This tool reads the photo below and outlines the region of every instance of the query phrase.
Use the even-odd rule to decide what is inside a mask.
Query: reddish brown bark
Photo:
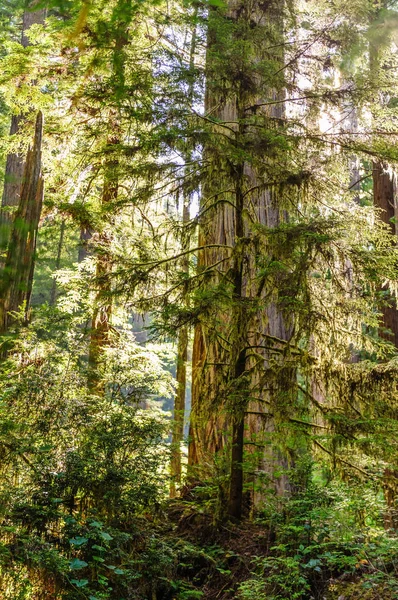
[[[29,149],[26,158],[20,201],[13,223],[7,255],[0,288],[0,323],[1,331],[7,331],[9,325],[12,320],[12,313],[18,310],[21,305],[25,303],[25,318],[26,320],[32,287],[38,226],[40,218],[43,198],[43,180],[41,170],[41,151],[43,120],[42,112],[38,112],[36,122],[33,147]]]
[[[222,297],[216,300],[195,331],[193,358],[192,406],[190,429],[189,464],[191,474],[200,476],[211,468],[215,454],[227,448],[231,432],[231,467],[228,511],[231,516],[239,518],[242,511],[242,501],[244,432],[246,428],[249,441],[262,450],[257,460],[257,471],[267,472],[277,492],[284,493],[288,486],[285,477],[274,477],[275,467],[285,466],[285,462],[274,448],[266,450],[267,439],[275,430],[274,414],[280,410],[280,405],[295,387],[295,374],[285,369],[282,375],[285,388],[281,389],[278,380],[279,366],[267,379],[266,375],[271,361],[275,362],[275,355],[265,348],[264,340],[269,336],[280,339],[281,350],[292,335],[291,326],[279,306],[277,292],[269,290],[258,281],[256,260],[265,248],[255,248],[253,223],[273,227],[277,226],[287,217],[279,205],[279,198],[266,187],[262,178],[250,164],[243,162],[234,165],[233,175],[225,157],[215,145],[207,148],[206,161],[213,166],[204,188],[199,246],[217,245],[221,247],[201,250],[199,257],[199,271],[212,272],[207,290],[216,292],[220,283],[230,288],[231,300],[223,305]],[[228,124],[229,132],[221,132],[231,140],[231,147],[245,143],[251,133],[243,125],[247,107],[261,101],[243,88],[225,102],[209,86],[206,97],[206,114]],[[239,2],[230,2],[229,19],[249,18],[251,25],[266,26],[271,18],[280,18],[283,7],[282,0],[272,4],[256,3],[250,8]],[[272,117],[280,117],[282,108],[272,110]],[[250,357],[250,347],[256,348],[256,359]],[[209,46],[214,42],[210,33]],[[221,133],[215,126],[214,134]],[[269,90],[275,97],[276,91]]]
[[[2,208],[18,206],[20,200],[26,157],[18,153],[9,153],[7,157],[6,164],[2,201]],[[31,26],[35,24],[43,24],[46,14],[46,10],[39,10],[37,11],[25,11],[23,17],[21,41],[22,46],[26,47],[30,45],[27,33]],[[0,213],[0,245],[2,249],[6,248],[10,236],[12,219],[6,209]],[[14,135],[18,133],[21,123],[26,117],[26,115],[13,115],[11,120],[10,135]]]
[[[398,216],[397,203],[397,189],[395,173],[384,162],[375,162],[373,166],[373,182],[374,204],[380,211],[380,216],[383,222],[390,226],[392,234],[397,234],[396,220]],[[382,308],[382,323],[379,332],[380,337],[391,342],[398,348],[398,313],[396,300],[389,292],[388,288],[384,288],[385,298],[384,305]]]
[[[101,364],[104,358],[103,352],[110,342],[109,336],[111,328],[112,302],[112,261],[110,252],[111,238],[107,232],[103,231],[97,235],[98,242],[96,272],[96,281],[97,289],[92,320],[89,350],[89,363],[88,386],[91,393],[104,394],[104,384],[101,372]],[[101,201],[104,209],[117,199],[118,191],[118,180],[117,176],[118,160],[106,160],[103,191]],[[111,137],[108,141],[109,146],[113,146],[119,143],[119,137]]]
[[[186,384],[187,370],[188,346],[188,328],[184,326],[179,332],[177,352],[177,370],[176,375],[177,389],[174,401],[174,407],[171,450],[171,454],[170,473],[171,477],[170,488],[170,497],[176,497],[177,490],[181,483],[182,469],[181,450],[181,446],[183,438],[185,414]]]

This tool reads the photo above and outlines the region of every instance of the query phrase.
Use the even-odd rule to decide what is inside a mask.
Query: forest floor
[[[275,532],[261,524],[248,519],[236,524],[216,524],[209,513],[188,501],[173,500],[168,504],[166,529],[163,533],[175,551],[176,560],[174,573],[175,591],[157,594],[157,600],[193,600],[197,598],[208,600],[296,600],[398,600],[398,592],[395,565],[385,565],[381,573],[380,566],[364,560],[347,569],[337,567],[333,570],[328,567],[321,567],[303,576],[303,590],[291,587],[290,577],[295,577],[297,573],[283,572],[287,562],[282,563],[279,573],[260,568],[263,560],[275,556]],[[283,577],[286,577],[286,589],[283,593]],[[270,580],[275,582],[273,592],[269,586]]]

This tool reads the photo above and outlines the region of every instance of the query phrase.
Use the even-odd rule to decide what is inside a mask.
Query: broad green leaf
[[[82,579],[78,580],[72,579],[71,582],[72,583],[77,587],[82,588],[80,587],[85,587],[90,582],[86,579]]]
[[[88,538],[77,536],[77,537],[69,539],[70,544],[76,546],[80,546],[84,544],[88,541]]]
[[[77,558],[74,558],[74,559],[70,561],[69,566],[71,570],[76,570],[84,568],[88,566],[88,563]]]
[[[93,521],[88,524],[92,527],[98,528],[102,528],[103,524],[103,523],[97,521]]]

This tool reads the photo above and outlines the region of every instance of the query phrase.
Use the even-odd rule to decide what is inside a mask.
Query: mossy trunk
[[[380,219],[390,227],[391,232],[395,235],[397,234],[396,225],[398,216],[397,197],[397,185],[395,172],[386,164],[382,162],[375,162],[373,165],[373,186],[374,204],[380,211]],[[398,348],[398,311],[395,297],[390,292],[387,288],[383,288],[384,300],[382,311],[382,322],[379,331],[379,336],[392,343]]]
[[[182,461],[181,448],[184,432],[187,373],[188,346],[189,340],[189,330],[188,326],[182,326],[178,334],[177,365],[176,373],[177,389],[174,401],[170,472],[171,477],[170,488],[170,497],[175,497],[182,478]],[[189,192],[184,191],[182,218],[182,238],[181,251],[189,251],[190,245],[189,231],[187,230],[190,220],[190,208],[191,200]],[[192,76],[188,91],[190,108],[193,108],[195,58],[197,39],[197,27],[195,23],[191,35],[189,65]],[[189,180],[189,165],[192,160],[192,145],[189,139],[184,142],[186,147],[184,154],[185,164],[185,176]],[[187,254],[181,261],[181,269],[188,280],[189,274],[189,259]],[[183,305],[188,308],[189,300],[187,285],[183,293]],[[194,18],[196,22],[198,12],[197,5],[194,9]]]
[[[59,240],[58,244],[55,268],[56,273],[60,269],[62,252],[64,242],[64,238],[66,225],[65,219],[61,220],[60,229]],[[50,305],[55,307],[57,296],[57,282],[55,278],[53,280],[50,297]]]
[[[176,375],[177,389],[174,401],[174,407],[171,450],[170,475],[171,476],[170,489],[170,497],[174,498],[181,483],[182,471],[181,445],[183,440],[185,416],[186,384],[187,374],[188,342],[188,328],[185,326],[180,329],[178,337],[177,358],[177,368]]]
[[[23,304],[25,312],[25,322],[28,317],[28,309],[31,295],[35,260],[35,255],[38,227],[41,213],[43,198],[43,181],[41,169],[41,152],[43,121],[43,114],[39,112],[36,119],[33,147],[28,150],[25,163],[22,187],[19,204],[12,226],[9,244],[0,286],[0,327],[2,332],[6,332],[13,319],[12,313],[16,312]]]
[[[6,162],[4,184],[1,204],[2,208],[0,215],[0,249],[6,250],[8,242],[10,238],[13,219],[8,209],[19,206],[24,176],[26,158],[23,154],[11,152],[7,155]],[[34,11],[25,11],[23,17],[21,40],[22,46],[26,48],[30,43],[26,33],[33,24],[43,24],[46,14],[46,9]],[[11,121],[10,136],[15,136],[20,129],[21,123],[28,117],[25,115],[13,115]]]
[[[103,375],[100,370],[104,362],[104,349],[110,344],[110,339],[112,308],[112,276],[111,237],[108,232],[102,231],[96,235],[97,241],[97,255],[95,279],[96,283],[96,293],[91,328],[88,364],[88,387],[90,392],[101,396],[105,390]],[[103,191],[101,200],[102,210],[108,211],[111,204],[117,200],[118,192],[118,159],[105,161]],[[111,137],[108,141],[108,148],[119,144],[119,137]]]
[[[277,99],[276,108],[258,108],[257,116],[276,124],[283,114],[283,89],[267,88],[266,82],[261,80],[258,93],[246,82],[243,74],[241,81],[231,81],[229,95],[226,99],[215,84],[209,83],[206,95],[206,114],[217,122],[212,131],[215,141],[205,149],[205,161],[211,165],[203,190],[200,224],[199,246],[219,246],[201,250],[198,261],[199,273],[205,273],[206,290],[214,296],[214,301],[195,329],[193,356],[192,407],[190,428],[189,469],[192,478],[210,474],[215,454],[224,451],[229,454],[230,476],[228,514],[237,519],[242,515],[244,446],[260,448],[254,470],[266,474],[277,493],[284,494],[290,487],[285,475],[274,474],[287,466],[287,461],[272,443],[278,416],[288,410],[296,392],[296,372],[275,357],[284,353],[292,334],[292,323],[281,308],[277,289],[267,289],[268,283],[258,277],[258,260],[267,250],[267,243],[256,234],[257,227],[277,228],[287,217],[279,195],[264,184],[267,177],[257,171],[252,162],[231,158],[228,153],[244,154],[243,148],[248,147],[254,133],[250,123],[246,123],[249,107],[262,104],[264,95]],[[272,3],[250,2],[230,2],[224,25],[236,22],[236,31],[256,31],[261,29],[264,34],[264,47],[278,48],[271,57],[259,50],[259,58],[282,62],[281,44],[276,44],[273,36],[281,37],[284,2],[280,0]],[[219,49],[218,28],[209,30],[209,62]],[[272,170],[272,159],[265,150],[266,170]],[[266,339],[274,340],[267,349]]]

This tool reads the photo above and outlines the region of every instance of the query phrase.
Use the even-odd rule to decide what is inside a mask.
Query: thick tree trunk
[[[390,226],[392,234],[397,234],[396,225],[398,217],[397,194],[397,187],[396,176],[392,169],[386,164],[382,162],[375,162],[373,165],[373,182],[374,204],[380,211],[380,216],[383,222]],[[388,288],[384,288],[385,298],[384,305],[382,309],[382,326],[379,331],[379,335],[384,339],[391,342],[398,348],[398,313],[396,300],[389,291]]]
[[[373,196],[374,206],[380,210],[380,217],[383,222],[390,227],[392,235],[398,235],[398,198],[397,175],[391,166],[382,161],[373,161]],[[384,340],[391,342],[398,351],[398,311],[396,298],[386,285],[381,291],[384,296],[382,310],[382,317],[379,329],[379,336]],[[398,522],[397,509],[397,470],[388,468],[383,472],[383,490],[387,509],[384,516],[386,530],[397,526]],[[375,79],[377,79],[382,69],[386,67],[382,62],[382,54],[379,47],[371,41],[369,50],[370,60],[370,69]],[[378,19],[381,11],[386,9],[388,5],[387,0],[374,4],[374,17]]]
[[[199,246],[218,245],[217,249],[204,249],[199,256],[199,272],[213,272],[207,291],[215,293],[214,307],[196,328],[193,353],[192,408],[190,430],[189,463],[191,476],[203,474],[213,462],[215,453],[227,448],[228,434],[232,428],[231,466],[228,511],[230,516],[240,518],[242,511],[244,431],[246,426],[250,443],[262,449],[255,471],[266,473],[278,493],[283,494],[289,487],[285,476],[274,476],[275,466],[280,471],[287,464],[278,451],[269,443],[275,430],[275,416],[284,410],[296,391],[295,371],[284,366],[284,359],[278,361],[275,357],[283,353],[292,335],[291,324],[280,309],[277,290],[269,290],[266,283],[259,283],[256,262],[266,249],[262,242],[254,242],[256,225],[274,228],[287,218],[280,206],[277,195],[268,189],[264,182],[268,176],[259,175],[251,164],[244,162],[231,164],[216,144],[206,149],[206,161],[213,166],[204,187]],[[206,114],[222,123],[227,123],[229,131],[215,127],[214,134],[221,133],[231,141],[231,149],[243,148],[253,133],[248,125],[244,124],[249,106],[261,102],[261,98],[246,89],[243,81],[235,95],[225,100],[209,86],[206,99]],[[252,31],[257,27],[269,32],[271,20],[280,30],[284,3],[280,0],[273,3],[252,2],[247,4],[231,1],[227,21],[246,19]],[[284,113],[282,108],[272,110],[258,109],[265,119],[272,117],[274,122]],[[216,298],[220,285],[230,290],[231,300],[223,305],[222,297]],[[217,31],[209,33],[209,48],[217,44]],[[278,348],[265,349],[265,340],[276,339]],[[266,96],[283,97],[282,90],[269,89]],[[271,45],[265,34],[264,47]],[[237,89],[236,81],[231,81],[231,88]],[[256,349],[256,358],[252,357],[251,348]],[[262,95],[266,85],[261,81]]]
[[[183,326],[178,333],[177,360],[176,380],[177,384],[177,390],[174,401],[174,407],[171,450],[170,475],[171,475],[170,488],[170,497],[176,497],[177,488],[181,483],[182,470],[181,449],[183,438],[185,414],[187,368],[189,330],[187,326]],[[183,226],[188,224],[190,220],[190,198],[184,198],[183,213]],[[189,273],[189,258],[184,256],[181,266],[183,272],[187,277]],[[189,250],[189,239],[184,229],[183,234],[182,251]],[[186,303],[187,290],[184,290],[185,301]]]
[[[2,199],[2,209],[9,207],[15,207],[19,205],[26,159],[22,154],[15,153],[11,153],[7,155],[6,164],[5,175]],[[25,11],[23,18],[21,43],[24,48],[30,45],[27,32],[33,24],[43,24],[46,14],[46,9],[35,11]],[[0,249],[6,250],[10,235],[12,223],[12,218],[7,210],[2,210],[0,214]],[[10,135],[14,135],[18,133],[21,123],[26,117],[25,115],[13,115],[11,120]]]
[[[88,362],[88,388],[90,393],[103,395],[105,391],[104,379],[101,373],[101,364],[104,358],[104,349],[109,345],[110,341],[112,306],[112,278],[111,237],[105,230],[98,234],[98,254],[96,268],[96,274],[97,290],[92,321]],[[104,159],[104,181],[101,201],[102,209],[111,215],[111,205],[117,200],[119,187],[119,161],[116,153],[122,136],[119,118],[118,109],[114,107],[109,110],[108,119],[107,158]],[[118,22],[114,40],[115,44],[113,51],[113,72],[119,79],[119,84],[124,86],[124,66],[126,58],[125,48],[128,43],[128,21],[122,20]],[[130,0],[125,5],[127,15],[131,4]],[[90,230],[86,230],[88,235]]]
[[[31,296],[38,226],[40,218],[43,198],[43,182],[41,170],[41,151],[43,120],[42,112],[38,112],[36,122],[33,148],[29,149],[26,158],[20,201],[13,223],[7,255],[0,288],[0,331],[6,332],[12,319],[11,313],[17,311],[21,305],[25,303],[25,319],[27,319],[29,302]]]
[[[397,220],[398,216],[397,187],[396,174],[388,165],[381,162],[375,162],[373,165],[373,182],[374,204],[380,211],[380,216],[383,222],[389,225],[393,234],[397,235]],[[382,290],[385,295],[384,302],[382,309],[382,321],[378,336],[392,343],[398,350],[398,318],[397,301],[387,287]],[[398,513],[396,500],[397,496],[397,471],[392,469],[385,469],[383,476],[383,488],[386,505],[386,510],[384,514],[384,522],[387,530],[396,527],[398,522]]]

